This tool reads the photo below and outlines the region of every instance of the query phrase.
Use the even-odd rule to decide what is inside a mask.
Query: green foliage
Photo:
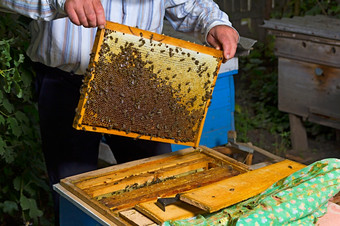
[[[33,102],[33,86],[34,74],[31,67],[31,63],[25,55],[25,50],[29,42],[29,35],[27,29],[27,22],[22,18],[15,15],[3,14],[0,18],[0,136],[0,169],[1,173],[0,182],[0,219],[1,225],[13,225],[26,224],[30,222],[39,225],[42,221],[43,212],[41,209],[41,204],[50,200],[41,148],[38,124],[38,116],[36,103]]]
[[[289,145],[289,135],[287,138],[287,133],[289,133],[289,124],[288,115],[278,110],[277,73],[277,59],[273,52],[273,46],[274,40],[268,40],[268,45],[258,42],[248,56],[239,58],[240,65],[241,83],[245,85],[242,88],[242,93],[238,93],[236,98],[240,100],[240,104],[236,105],[235,112],[235,121],[236,131],[238,131],[238,136],[241,141],[247,142],[250,140],[247,136],[248,131],[256,129],[265,130],[272,134],[279,134],[280,144]],[[281,139],[285,139],[285,141],[281,141]],[[278,146],[277,142],[275,145]]]

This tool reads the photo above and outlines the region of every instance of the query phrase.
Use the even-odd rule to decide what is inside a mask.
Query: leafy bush
[[[1,174],[0,181],[0,225],[16,225],[33,223],[37,225],[45,224],[48,225],[48,221],[43,216],[42,206],[47,207],[46,203],[50,203],[49,190],[41,149],[37,108],[36,104],[33,100],[34,90],[33,80],[34,76],[31,63],[25,55],[25,50],[29,43],[29,35],[27,29],[28,20],[17,16],[16,15],[3,14],[0,18],[0,132],[0,170]]]

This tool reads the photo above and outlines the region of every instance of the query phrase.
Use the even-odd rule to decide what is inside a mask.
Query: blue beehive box
[[[212,148],[221,145],[226,144],[228,141],[227,133],[231,130],[235,130],[234,120],[235,98],[234,80],[233,75],[238,73],[238,58],[234,58],[221,65],[216,83],[213,94],[212,101],[207,113],[201,137],[200,144]],[[188,147],[188,146],[172,144],[172,150],[175,151],[183,149]]]

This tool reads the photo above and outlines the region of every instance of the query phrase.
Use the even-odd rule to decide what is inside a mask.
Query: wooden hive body
[[[125,218],[128,211],[135,209],[159,224],[167,220],[183,219],[202,213],[213,212],[249,198],[258,194],[280,179],[304,167],[303,165],[286,160],[261,169],[250,171],[248,166],[204,146],[195,149],[190,148],[175,152],[110,167],[74,176],[61,180],[60,185],[110,221],[114,224],[128,224]],[[172,197],[180,193],[182,202],[167,207],[165,212],[155,205],[157,198],[162,197]]]

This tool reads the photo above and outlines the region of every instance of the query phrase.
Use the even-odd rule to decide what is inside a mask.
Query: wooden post
[[[265,5],[264,19],[268,20],[269,18],[270,20],[270,16],[272,9],[272,0],[266,0]]]
[[[308,150],[308,145],[307,134],[304,126],[302,123],[301,118],[293,114],[289,114],[290,128],[291,134],[291,138],[292,146],[294,150],[303,151]]]

